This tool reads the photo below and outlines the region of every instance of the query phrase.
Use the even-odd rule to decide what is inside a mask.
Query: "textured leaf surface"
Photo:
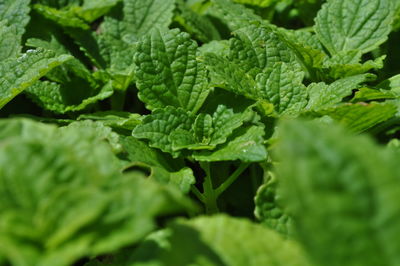
[[[214,40],[220,40],[221,38],[219,33],[217,29],[214,25],[209,18],[194,11],[183,1],[179,0],[181,1],[177,1],[177,5],[178,15],[173,19],[184,27],[187,32],[188,32],[197,39],[205,43]]]
[[[0,21],[3,21],[7,23],[7,27],[12,25],[15,26],[16,32],[18,36],[22,36],[25,31],[25,27],[28,23],[30,19],[29,15],[30,9],[29,5],[30,1],[28,0],[0,0]]]
[[[337,80],[334,82],[328,85],[324,83],[313,83],[308,86],[307,89],[309,96],[309,100],[307,105],[307,109],[317,110],[329,107],[342,101],[344,97],[351,95],[352,91],[357,88],[360,83],[367,81],[375,76],[368,74],[362,74]]]
[[[21,48],[21,44],[20,43],[21,41],[20,36],[18,36],[16,27],[14,25],[10,26],[7,26],[5,22],[3,21],[1,22],[0,23],[0,33],[2,37],[0,40],[0,61],[6,60],[8,58],[12,57],[14,58],[18,56],[20,52]]]
[[[45,17],[55,22],[61,26],[66,27],[77,28],[85,30],[87,30],[90,28],[88,24],[82,19],[78,17],[72,12],[67,10],[63,10],[54,8],[44,5],[39,4],[35,4],[34,9],[39,13]]]
[[[206,161],[210,162],[219,161],[229,161],[240,160],[244,162],[256,162],[265,160],[267,157],[267,152],[263,142],[264,141],[263,137],[265,133],[263,127],[255,126],[249,127],[242,127],[236,131],[231,136],[226,143],[221,145],[217,147],[215,151],[205,151],[195,152],[192,157],[199,161]]]
[[[139,43],[135,57],[135,62],[137,66],[136,75],[136,79],[139,92],[139,97],[146,105],[150,109],[160,108],[168,106],[182,107],[194,113],[200,108],[208,94],[207,81],[207,73],[203,64],[197,60],[197,44],[190,39],[189,35],[178,30],[163,31],[157,30],[153,30],[150,34],[144,37]]]
[[[66,55],[55,56],[53,52],[42,50],[31,50],[21,56],[17,59],[11,58],[0,63],[0,108],[2,107],[12,99],[52,69],[60,65],[73,57]]]
[[[262,23],[262,18],[254,14],[253,10],[247,8],[240,4],[234,3],[233,1],[225,0],[212,0],[213,5],[211,8],[210,13],[215,16],[223,20],[229,27],[233,31],[247,26],[252,23]]]
[[[122,143],[124,150],[128,153],[129,166],[149,167],[151,170],[149,178],[153,179],[163,184],[172,184],[179,188],[182,192],[187,193],[189,192],[191,187],[195,182],[192,170],[187,167],[183,167],[183,165],[176,162],[176,167],[173,160],[159,151],[151,148],[143,142],[138,140],[133,137],[127,137],[122,139],[121,143]]]
[[[397,165],[397,156],[376,146],[372,141],[364,136],[351,136],[335,126],[324,127],[302,121],[298,122],[285,123],[282,128],[281,142],[278,146],[278,152],[281,162],[278,166],[280,177],[280,190],[294,219],[299,238],[307,250],[320,265],[397,265],[400,261],[398,240],[400,233],[400,228],[396,220],[399,213],[399,208],[395,199],[399,192],[399,173]]]
[[[282,63],[276,63],[273,67],[256,76],[256,81],[260,90],[260,94],[261,98],[267,100],[273,104],[277,113],[287,115],[296,115],[307,105],[307,93],[306,88],[302,83],[304,75],[302,72],[297,72],[291,69],[288,64]]]
[[[99,90],[93,90],[87,87],[79,88],[80,90],[84,89],[88,90],[84,93],[76,90],[75,86],[62,85],[52,82],[41,82],[39,81],[26,90],[29,97],[40,106],[56,113],[64,113],[83,110],[89,106],[99,101],[110,97],[113,93],[112,89],[108,84]]]
[[[397,112],[397,108],[395,104],[390,102],[384,103],[379,103],[373,102],[371,103],[343,104],[336,107],[326,109],[319,112],[323,115],[328,115],[354,132],[361,132],[379,123],[387,120],[393,117]]]
[[[287,63],[294,70],[301,72],[301,68],[297,61],[296,56],[283,39],[276,33],[272,27],[249,25],[251,26],[244,27],[234,32],[234,37],[231,39],[231,43],[229,59],[239,65],[247,73],[253,77],[260,72],[266,69],[273,67],[275,63],[280,62]]]
[[[173,150],[172,143],[170,140],[170,136],[172,132],[179,129],[182,130],[189,131],[194,123],[195,117],[188,112],[180,108],[176,109],[172,107],[167,107],[167,108],[156,110],[152,114],[145,117],[142,124],[136,127],[133,132],[133,136],[140,139],[149,139],[149,145],[152,147],[158,148],[166,152],[169,152],[176,156],[176,155],[180,154]]]
[[[191,220],[186,221],[182,220],[175,223],[171,226],[171,232],[168,238],[170,248],[161,251],[155,256],[148,258],[150,262],[157,263],[158,260],[161,265],[225,265],[236,266],[247,265],[251,266],[268,265],[290,265],[297,266],[309,264],[301,249],[295,242],[284,240],[278,234],[259,225],[255,224],[243,219],[233,218],[223,215],[207,217],[201,217]],[[240,247],[241,252],[238,252],[238,247]]]
[[[149,32],[155,27],[160,28],[167,28],[172,20],[173,12],[175,5],[173,0],[123,0],[124,5],[123,9],[124,17],[124,21],[126,25],[125,31],[129,33],[133,34],[138,37],[145,35]]]
[[[160,215],[184,209],[186,200],[176,191],[158,185],[137,175],[121,175],[118,171],[118,161],[114,156],[109,145],[101,139],[100,135],[85,131],[76,131],[76,127],[63,130],[25,120],[0,121],[5,128],[13,129],[14,134],[1,138],[0,165],[0,196],[2,203],[0,210],[1,222],[0,229],[0,239],[1,253],[11,265],[71,265],[82,257],[112,252],[123,246],[137,242],[154,228],[153,218]],[[33,136],[24,134],[26,128],[35,128],[37,132],[43,132],[48,136],[37,134]],[[11,128],[7,126],[8,122],[13,124]]]
[[[354,50],[359,50],[365,53],[374,49],[385,41],[391,29],[391,23],[393,19],[391,0],[332,0],[327,2],[318,13],[316,20],[316,32],[320,40],[332,55],[342,51]]]
[[[256,207],[254,213],[256,217],[261,223],[274,230],[286,236],[290,236],[291,237],[294,233],[294,226],[292,217],[288,215],[287,211],[283,209],[280,197],[276,191],[278,186],[278,181],[275,175],[271,173],[269,179],[266,183],[262,185],[258,188],[257,193],[255,197],[255,203]]]

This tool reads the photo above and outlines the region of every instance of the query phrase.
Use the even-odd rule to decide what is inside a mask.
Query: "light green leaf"
[[[164,241],[157,238],[159,245],[153,249],[153,255],[141,260],[148,263],[147,265],[180,265],[219,266],[223,265],[236,266],[248,265],[249,266],[272,265],[289,265],[293,266],[310,265],[301,248],[294,242],[282,239],[280,235],[259,225],[244,219],[234,218],[224,215],[215,215],[217,216],[201,217],[190,220],[179,220],[170,226],[170,231],[162,235],[167,242],[167,248],[163,247]],[[148,241],[143,244],[150,244]],[[237,251],[240,246],[240,252]]]
[[[276,112],[284,115],[295,116],[299,114],[299,112],[303,110],[307,103],[307,92],[306,88],[302,83],[304,72],[297,72],[291,69],[289,65],[284,63],[278,62],[264,72],[257,75],[256,77],[256,81],[260,91],[259,92],[260,98],[268,101],[273,104]]]
[[[83,110],[101,100],[103,100],[109,97],[113,94],[112,88],[107,84],[99,89],[93,89],[86,87],[75,87],[73,83],[69,85],[70,86],[46,81],[38,81],[27,89],[26,91],[29,97],[36,103],[43,108],[54,112],[63,114],[63,113],[79,111]],[[81,88],[85,89],[83,92]]]
[[[311,110],[317,110],[329,107],[341,102],[344,97],[351,95],[353,90],[358,88],[359,84],[370,80],[374,78],[374,75],[368,74],[363,74],[340,79],[335,81],[328,85],[324,83],[311,83],[307,88],[309,99],[306,109]]]
[[[400,236],[400,228],[396,220],[399,210],[396,200],[400,188],[399,183],[398,158],[396,154],[379,147],[365,136],[353,136],[334,125],[324,126],[303,121],[293,121],[281,125],[281,140],[278,145],[277,150],[280,162],[277,166],[279,171],[279,192],[294,220],[298,237],[301,242],[318,265],[333,266],[355,266],[396,265],[400,262],[398,237]]]
[[[53,52],[39,49],[37,50],[30,50],[17,59],[11,58],[0,63],[0,109],[7,103],[47,73],[52,69],[60,65],[66,61],[72,59],[72,57],[68,55],[55,56]]]
[[[287,237],[292,237],[295,231],[292,217],[283,209],[281,201],[277,192],[278,182],[277,178],[274,173],[269,173],[269,177],[268,181],[259,187],[256,194],[255,199],[255,203],[256,207],[254,213],[256,218],[263,224]]]
[[[136,166],[141,167],[148,167],[151,171],[149,177],[154,180],[163,184],[171,184],[179,188],[184,193],[189,193],[191,187],[195,182],[195,178],[191,169],[176,161],[157,150],[151,148],[145,143],[138,140],[132,137],[121,138],[121,143],[125,152],[127,153],[129,163],[126,167],[132,167]]]
[[[215,151],[198,151],[194,152],[192,156],[195,160],[212,162],[217,161],[229,161],[240,160],[244,162],[257,162],[261,161],[266,160],[267,156],[267,152],[265,147],[263,144],[264,140],[263,137],[265,133],[263,127],[259,126],[251,126],[249,127],[242,127],[238,129],[228,138],[227,142],[221,145],[216,147]]]
[[[174,0],[123,0],[124,4],[123,11],[124,14],[125,32],[133,35],[137,38],[145,35],[150,32],[154,28],[160,28],[164,29],[168,27],[172,20],[173,15],[173,11],[175,7]]]
[[[20,38],[24,34],[26,25],[27,25],[30,19],[29,13],[30,9],[29,5],[31,0],[0,0],[0,21],[7,23],[7,27],[13,25],[16,31],[16,33]]]
[[[204,54],[204,61],[207,65],[210,70],[210,74],[212,78],[212,85],[225,88],[225,89],[233,92],[253,99],[258,96],[258,91],[256,83],[252,77],[243,70],[241,69],[240,65],[237,65],[226,58],[210,53]]]
[[[354,132],[361,132],[393,117],[397,112],[397,108],[396,104],[391,102],[381,103],[372,102],[372,103],[343,104],[336,107],[329,108],[318,112],[319,114],[324,115],[328,115],[332,118],[348,128],[350,130]]]
[[[263,8],[271,6],[277,0],[234,0],[234,2],[242,4],[251,5]]]
[[[224,21],[229,27],[233,31],[252,24],[258,25],[263,23],[262,18],[254,14],[253,10],[247,8],[240,4],[235,3],[229,0],[211,0],[213,4],[209,10],[209,13],[216,17],[217,17]]]
[[[101,123],[106,126],[116,129],[133,130],[137,125],[141,123],[141,115],[133,113],[126,112],[110,111],[106,111],[102,112],[97,112],[89,114],[82,114],[76,119],[81,120],[90,120],[97,121]]]
[[[322,44],[319,41],[315,34],[308,31],[302,30],[294,30],[296,31],[288,30],[283,28],[279,28],[278,31],[285,40],[288,46],[296,53],[297,57],[305,66],[310,75],[315,75],[314,71],[317,71],[312,68],[321,68],[325,59],[327,55],[324,51]]]
[[[157,30],[153,30],[139,42],[134,60],[137,66],[136,73],[136,81],[139,92],[139,97],[146,105],[148,109],[162,108],[166,106],[170,106],[181,107],[194,113],[200,108],[208,95],[207,80],[207,73],[203,63],[198,61],[197,56],[198,56],[197,45],[188,34],[175,29],[167,31]]]
[[[391,24],[393,20],[393,8],[390,0],[331,0],[326,3],[318,13],[316,20],[316,25],[315,30],[320,40],[332,55],[341,51],[358,50],[364,53],[371,51],[376,48],[381,44],[386,41],[388,35],[391,29]]]
[[[92,22],[99,18],[108,12],[111,8],[117,4],[120,0],[104,0],[100,1],[96,0],[84,0],[82,6],[78,7],[73,6],[72,9],[78,16],[82,18],[86,21],[88,22]]]
[[[231,41],[229,59],[240,66],[243,70],[254,78],[259,73],[266,69],[273,67],[275,63],[280,62],[289,64],[292,70],[301,72],[301,68],[298,62],[295,54],[288,46],[278,33],[276,33],[272,27],[250,25],[239,29],[233,33],[234,35]]]
[[[177,8],[178,14],[175,16],[174,20],[180,24],[184,29],[197,39],[205,43],[214,40],[220,40],[221,37],[217,29],[208,17],[197,13],[187,6],[187,4],[181,0],[177,2]]]
[[[179,156],[179,152],[174,150],[172,144],[170,140],[170,136],[174,131],[179,130],[189,131],[194,123],[195,117],[188,112],[180,108],[177,109],[170,106],[163,109],[157,109],[150,115],[145,116],[142,124],[137,126],[133,131],[133,136],[140,139],[149,139],[149,146],[161,149],[162,151],[171,153],[175,157]]]
[[[21,40],[20,35],[19,37],[17,33],[17,29],[14,25],[10,26],[7,26],[5,21],[0,21],[0,33],[2,37],[1,36],[0,43],[0,61],[4,61],[8,58],[15,58],[20,54],[21,48],[21,43],[20,45]]]
[[[63,27],[79,28],[85,30],[89,30],[90,26],[82,19],[81,19],[75,15],[75,13],[69,10],[63,10],[54,8],[44,5],[38,4],[36,4],[33,6],[36,11],[45,17],[53,21]]]
[[[119,165],[109,145],[90,129],[71,127],[60,130],[52,126],[45,125],[26,120],[4,120],[0,122],[2,128],[13,129],[12,134],[1,138],[0,163],[0,198],[2,203],[0,209],[1,222],[0,227],[0,244],[2,257],[11,265],[22,265],[65,266],[74,264],[83,257],[113,252],[125,246],[135,244],[155,228],[154,219],[158,216],[190,208],[190,203],[176,190],[156,184],[137,175],[123,175],[118,172]],[[45,134],[29,134],[26,129],[32,129]],[[10,128],[7,123],[13,124]]]
[[[355,103],[356,102],[362,102],[374,100],[379,100],[392,99],[396,98],[396,95],[392,92],[387,90],[381,89],[374,89],[365,87],[361,87],[355,94],[351,101],[351,102]]]
[[[389,78],[383,81],[377,85],[377,88],[385,90],[389,90],[390,92],[396,94],[394,95],[400,96],[400,74]]]

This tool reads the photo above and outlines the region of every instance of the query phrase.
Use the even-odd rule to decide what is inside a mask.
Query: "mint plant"
[[[74,265],[95,266],[172,265],[278,265],[293,266],[380,265],[397,266],[400,262],[397,194],[400,188],[396,159],[399,154],[399,129],[400,69],[397,45],[399,39],[400,3],[395,0],[139,0],[0,0],[0,223],[0,266],[16,265],[61,266]]]

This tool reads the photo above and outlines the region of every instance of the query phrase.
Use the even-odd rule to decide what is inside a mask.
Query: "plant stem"
[[[204,202],[204,195],[202,194],[201,193],[194,184],[193,186],[192,184],[191,188],[191,192],[202,202]]]
[[[206,174],[205,179],[203,185],[203,203],[205,204],[206,212],[207,214],[211,214],[218,213],[219,211],[217,204],[217,195],[213,187],[210,171],[210,164],[207,162],[201,162],[200,164]]]
[[[226,181],[221,184],[216,190],[215,188],[215,193],[217,197],[225,191],[240,175],[250,164],[248,163],[242,163],[226,180]]]

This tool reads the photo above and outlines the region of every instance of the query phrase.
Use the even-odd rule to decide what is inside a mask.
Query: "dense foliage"
[[[400,0],[50,0],[0,0],[0,180],[0,265],[31,266],[83,265],[88,266],[187,266],[191,265],[262,266],[266,265],[299,266],[400,266],[400,173],[398,161],[400,154],[400,50]]]

